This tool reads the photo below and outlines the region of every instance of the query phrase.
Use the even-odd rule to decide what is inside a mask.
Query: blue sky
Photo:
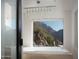
[[[61,20],[55,20],[51,21],[44,21],[42,22],[46,24],[55,30],[56,31],[58,31],[64,28],[64,22]]]

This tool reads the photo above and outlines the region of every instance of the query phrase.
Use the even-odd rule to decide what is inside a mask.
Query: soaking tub
[[[65,49],[60,47],[29,47],[31,48],[27,47],[24,47],[23,50],[23,59],[72,59],[72,53],[71,53]]]

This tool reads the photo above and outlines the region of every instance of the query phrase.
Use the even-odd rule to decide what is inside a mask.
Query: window
[[[50,19],[49,19],[45,21],[45,18],[44,21],[33,21],[33,47],[56,47],[54,46],[59,47],[63,45],[63,33],[64,27],[64,23],[62,19],[51,19],[51,22],[50,20]]]

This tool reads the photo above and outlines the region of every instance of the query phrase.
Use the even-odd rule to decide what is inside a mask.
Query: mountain
[[[48,26],[42,22],[34,22],[34,46],[57,46],[62,44],[63,42],[63,33],[62,35],[63,31],[63,30],[56,31],[54,30],[49,26]]]
[[[56,38],[63,43],[63,29],[62,29],[58,31],[54,33],[53,33]]]

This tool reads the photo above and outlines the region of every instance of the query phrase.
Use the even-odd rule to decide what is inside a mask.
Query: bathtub
[[[71,53],[67,50],[62,47],[23,47],[22,51],[24,52],[22,53],[33,54],[68,54],[72,55],[72,53]]]
[[[72,54],[73,53],[71,53],[67,50],[63,48],[59,47],[23,47],[23,50],[22,59],[73,59]]]
[[[73,59],[72,54],[73,53],[71,53],[67,50],[63,48],[59,47],[23,47],[23,50],[22,59]]]

